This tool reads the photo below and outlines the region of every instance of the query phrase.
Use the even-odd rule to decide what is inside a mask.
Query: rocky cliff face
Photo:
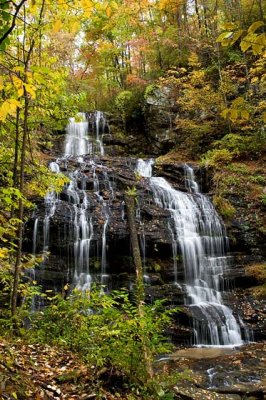
[[[80,191],[81,201],[85,202],[85,195],[89,200],[89,205],[86,210],[93,236],[90,242],[88,270],[93,281],[105,284],[109,290],[125,287],[131,291],[134,287],[134,268],[131,253],[130,242],[124,198],[124,190],[136,190],[137,200],[136,224],[139,235],[145,272],[146,294],[147,301],[151,302],[158,298],[167,300],[166,307],[181,306],[180,312],[176,316],[176,324],[169,328],[169,332],[174,342],[191,343],[193,335],[190,311],[184,304],[184,294],[183,290],[184,274],[181,257],[176,258],[179,285],[173,284],[174,278],[172,240],[168,225],[170,213],[155,204],[146,178],[142,177],[135,173],[136,158],[111,156],[113,143],[109,143],[108,156],[95,157],[92,164],[91,156],[85,156],[82,161],[69,157],[58,161],[61,171],[68,171],[68,175],[75,174],[76,189]],[[49,216],[49,255],[43,264],[36,271],[37,280],[46,288],[64,291],[64,285],[75,282],[75,262],[76,230],[82,230],[82,225],[77,226],[77,221],[71,203],[75,204],[75,195],[65,188],[56,201],[56,212]],[[226,300],[241,317],[246,324],[253,328],[256,341],[265,338],[266,329],[263,319],[263,302],[256,300],[248,290],[256,282],[245,275],[243,263],[244,257],[253,258],[249,250],[244,252],[243,237],[237,234],[232,249],[233,261],[225,276],[225,284],[235,289],[228,295]],[[47,211],[44,202],[40,201],[34,217],[26,224],[24,250],[32,251],[32,242],[37,218],[39,222],[37,226],[37,237],[35,230],[36,252],[42,252],[45,239],[45,218]],[[184,163],[164,162],[154,166],[154,174],[165,177],[175,189],[187,191],[184,178]],[[195,166],[195,173],[203,192],[208,193],[210,182],[207,172]],[[103,244],[103,231],[106,219],[103,214],[103,204],[107,205],[109,216],[106,232],[106,244]],[[86,284],[86,277],[81,276],[79,284]],[[229,230],[231,237],[234,233],[235,222]],[[103,282],[103,246],[105,261]],[[95,178],[96,174],[98,186],[95,190]]]

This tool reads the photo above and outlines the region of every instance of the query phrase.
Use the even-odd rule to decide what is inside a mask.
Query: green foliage
[[[91,365],[95,365],[95,374],[102,366],[107,366],[123,373],[133,383],[139,385],[145,384],[147,380],[142,342],[144,336],[150,353],[154,357],[160,353],[169,351],[171,347],[163,335],[163,330],[170,322],[170,316],[173,311],[164,310],[162,301],[157,301],[151,306],[143,306],[143,314],[140,314],[137,307],[130,302],[128,295],[125,291],[114,291],[110,295],[104,294],[101,290],[93,289],[90,293],[83,293],[75,290],[67,300],[58,295],[49,298],[50,304],[40,312],[36,312],[31,318],[31,331],[26,335],[30,335],[31,340],[43,343],[51,343],[60,345],[77,352]]]
[[[123,115],[127,115],[132,107],[132,103],[133,95],[132,91],[126,90],[119,93],[115,100],[115,104],[117,108]]]
[[[131,196],[135,198],[137,197],[137,190],[136,186],[131,186],[133,187],[127,187],[126,195],[127,194],[129,196]]]
[[[251,176],[251,181],[260,185],[265,185],[266,183],[266,177],[259,175],[254,175],[256,176]]]
[[[10,298],[13,282],[13,274],[14,250],[2,247],[0,250],[0,262],[1,266],[0,271],[0,302],[1,306],[0,311],[0,334],[5,335],[9,335],[15,321],[10,319]],[[21,260],[22,278],[19,283],[18,290],[18,296],[20,305],[17,312],[15,319],[17,327],[22,334],[23,330],[24,319],[29,316],[29,312],[34,296],[40,295],[40,287],[36,285],[36,282],[30,277],[29,270],[32,270],[43,261],[43,257],[36,257],[32,255],[24,255]]]
[[[265,207],[266,205],[266,194],[263,194],[260,196],[261,202]]]
[[[251,277],[256,279],[260,285],[253,288],[252,291],[255,296],[256,297],[260,299],[265,299],[266,293],[266,266],[265,262],[260,264],[255,264],[246,266],[245,271],[247,275]]]
[[[218,140],[213,143],[214,150],[211,150],[206,153],[203,158],[203,164],[213,167],[221,165],[226,165],[234,159],[244,158],[251,159],[254,157],[256,157],[264,151],[266,144],[265,138],[257,133],[255,134],[251,134],[241,135],[233,133],[228,133],[230,134],[225,135],[222,139]]]
[[[1,2],[0,7],[0,19],[1,23],[0,28],[0,38],[6,33],[10,25],[11,21],[12,15],[10,11],[10,5],[8,1],[4,2]],[[8,37],[1,43],[0,50],[5,50],[6,46],[10,43]]]
[[[130,90],[125,90],[120,92],[115,98],[115,109],[114,111],[119,113],[122,118],[124,125],[124,130],[126,130],[126,124],[129,119],[139,118],[142,114],[143,92],[143,88],[133,88]]]
[[[240,163],[232,163],[227,166],[228,171],[237,173],[241,175],[248,175],[250,174],[250,170],[247,166],[246,164]]]
[[[202,159],[202,164],[208,167],[218,168],[230,163],[233,157],[232,153],[229,150],[225,149],[219,149],[215,150],[212,150],[208,151]]]
[[[230,219],[231,218],[235,215],[236,211],[234,207],[232,206],[228,200],[219,195],[217,195],[213,197],[213,202],[218,211],[220,215],[226,219]]]
[[[31,196],[36,195],[44,197],[48,192],[54,192],[59,193],[62,189],[63,186],[69,182],[69,178],[67,178],[64,174],[60,173],[56,173],[52,172],[49,168],[43,165],[39,166],[31,172],[31,179],[27,186],[27,194]]]
[[[154,263],[153,268],[155,272],[160,272],[161,270],[162,269],[160,264],[158,263]]]
[[[158,91],[159,87],[158,85],[154,83],[155,84],[149,84],[146,88],[144,93],[144,97],[146,101],[149,97],[149,96],[153,96],[155,93],[157,89]]]

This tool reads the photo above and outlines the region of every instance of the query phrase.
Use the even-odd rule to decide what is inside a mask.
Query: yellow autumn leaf
[[[12,78],[13,83],[17,91],[18,95],[18,97],[21,97],[23,94],[23,81],[15,75],[13,75]]]
[[[227,30],[230,29],[228,30],[236,29],[237,27],[236,23],[228,22],[226,24],[225,22],[222,26],[223,29]]]
[[[245,52],[250,48],[255,41],[256,39],[256,35],[250,33],[244,37],[241,41],[240,46],[242,51]]]
[[[249,112],[247,110],[243,110],[242,109],[241,114],[242,119],[247,120],[249,119]]]
[[[106,14],[108,18],[111,16],[112,12],[111,6],[110,8],[109,5],[106,9]]]
[[[244,98],[240,96],[241,97],[237,97],[232,103],[233,108],[236,107],[243,105],[245,103],[245,99]]]
[[[91,11],[93,7],[93,5],[91,1],[89,0],[81,0],[80,2],[82,9],[83,7],[84,16],[89,17],[91,16]]]
[[[34,85],[30,84],[28,84],[24,83],[24,86],[28,94],[30,94],[31,98],[34,99],[36,98],[36,87]]]
[[[78,21],[76,21],[71,25],[70,32],[74,34],[78,31],[80,25]]]
[[[29,14],[35,15],[37,11],[37,6],[35,2],[31,2],[33,3],[29,6],[29,10],[27,10],[31,13]]]
[[[111,1],[111,4],[110,4],[113,9],[118,9],[119,6],[118,5],[115,1]]]
[[[229,108],[225,108],[221,113],[221,115],[225,120],[227,118],[229,110],[227,109]]]
[[[265,25],[263,21],[258,21],[254,22],[248,29],[248,32],[254,33],[258,28],[263,26]]]
[[[15,99],[7,99],[0,107],[0,121],[4,122],[5,121],[7,116],[10,115],[15,115],[17,107],[21,107],[21,103],[17,100]]]
[[[1,248],[0,249],[0,258],[2,258],[2,259],[7,257],[8,255],[8,249],[3,247]]]
[[[59,32],[63,25],[62,21],[61,20],[57,20],[53,26],[52,32],[55,33]]]
[[[0,89],[1,91],[4,87],[4,82],[2,77],[0,77]]]
[[[15,72],[24,72],[24,67],[20,66],[15,66],[12,70]]]
[[[237,109],[232,108],[231,110],[230,108],[229,116],[230,114],[230,119],[233,121],[237,120],[238,116],[238,112],[239,113]]]
[[[231,31],[227,32],[224,32],[220,34],[216,40],[218,42],[222,42],[226,39],[230,39],[233,35],[233,32]]]
[[[264,123],[266,124],[266,112],[263,112],[262,117]]]

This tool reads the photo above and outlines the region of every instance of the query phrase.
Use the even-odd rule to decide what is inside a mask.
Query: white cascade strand
[[[191,193],[184,193],[174,189],[163,177],[150,177],[150,184],[155,203],[160,207],[171,212],[171,223],[169,227],[172,237],[173,256],[175,262],[178,248],[181,252],[185,278],[186,301],[192,311],[195,334],[195,341],[197,345],[226,346],[238,346],[243,344],[240,327],[230,308],[223,304],[221,289],[222,276],[227,265],[227,258],[225,254],[225,247],[227,240],[224,227],[210,200],[199,192],[199,187],[195,180],[193,168],[185,165],[185,180],[186,188]],[[137,166],[138,173],[146,177],[151,175],[150,170],[151,160],[142,163],[139,159]],[[175,281],[177,276],[176,265],[175,263]]]
[[[74,211],[72,221],[74,233],[74,286],[82,291],[90,289],[93,279],[90,273],[90,260],[91,244],[93,240],[96,240],[93,225],[93,218],[89,211],[90,202],[86,192],[86,177],[82,180],[79,172],[76,171],[70,175],[71,181],[67,187],[68,202],[71,204]],[[67,133],[65,143],[65,157],[74,156],[81,165],[84,163],[84,157],[87,153],[92,157],[104,154],[103,137],[106,126],[105,114],[97,110],[95,113],[91,113],[87,116],[81,112],[76,120],[71,118],[67,128]],[[99,245],[101,249],[100,260],[101,258],[101,272],[100,281],[104,286],[108,281],[108,276],[106,272],[107,263],[106,250],[106,245],[108,226],[110,215],[108,203],[103,197],[100,190],[100,183],[98,173],[102,174],[105,187],[111,194],[112,198],[114,194],[112,184],[107,173],[102,165],[91,160],[85,164],[92,171],[93,185],[93,193],[97,198],[102,210],[101,214],[104,222],[102,226],[102,236]],[[78,186],[78,180],[81,179],[81,190]]]

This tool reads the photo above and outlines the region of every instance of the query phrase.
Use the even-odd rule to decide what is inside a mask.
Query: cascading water
[[[67,282],[82,290],[88,289],[94,281],[110,287],[109,267],[114,266],[116,277],[122,281],[125,286],[130,288],[132,282],[127,269],[130,262],[129,255],[127,219],[123,194],[127,179],[133,180],[132,164],[125,159],[115,160],[103,155],[102,139],[107,126],[103,114],[98,112],[91,114],[80,114],[76,120],[71,119],[67,128],[64,155],[55,162],[50,163],[50,168],[55,174],[61,170],[66,173],[70,181],[59,196],[49,192],[45,199],[43,208],[36,211],[33,227],[33,254],[45,250],[49,252],[49,272],[38,270],[39,277],[44,273],[49,288],[62,288]],[[163,209],[162,216],[157,216],[147,202],[150,197],[146,190],[140,200],[136,212],[136,218],[139,229],[145,280],[150,289],[154,282],[146,271],[146,266],[150,268],[150,254],[157,245],[172,243],[172,252],[174,271],[174,284],[186,291],[186,302],[193,316],[195,336],[195,343],[201,345],[242,345],[241,332],[245,331],[243,324],[237,322],[229,308],[222,301],[222,276],[228,260],[225,254],[225,249],[227,241],[224,228],[209,199],[201,194],[194,177],[193,168],[184,166],[186,193],[174,189],[164,178],[152,177],[153,160],[137,160],[136,173],[146,178],[143,182],[143,187],[152,189],[154,203]],[[182,257],[185,281],[181,287],[178,268]],[[170,214],[171,218],[167,217],[168,227],[164,225],[158,227],[159,220]],[[162,241],[158,233],[161,228],[166,239]],[[108,240],[108,234],[115,238],[114,243]],[[120,287],[113,279],[114,286]],[[114,161],[115,167],[109,165]],[[121,261],[125,264],[120,267]]]
[[[89,199],[85,190],[79,190],[77,180],[78,170],[71,176],[71,182],[67,190],[69,197],[69,202],[73,202],[74,214],[74,218],[73,222],[75,235],[74,254],[75,262],[74,283],[76,287],[82,290],[89,289],[92,281],[89,269],[90,261],[90,251],[91,243],[94,238],[93,217],[89,211]],[[78,122],[71,118],[67,128],[67,132],[65,144],[65,157],[78,156],[78,162],[82,164],[84,161],[81,156],[88,154],[92,156],[104,154],[104,150],[102,140],[106,125],[105,115],[101,112],[97,111],[91,114],[87,118],[85,114],[79,114]],[[106,237],[110,215],[108,204],[100,192],[100,186],[97,171],[99,169],[104,177],[104,182],[108,187],[109,191],[112,192],[112,185],[107,174],[102,165],[91,160],[88,166],[91,169],[93,178],[93,191],[97,198],[98,203],[100,203],[102,210],[102,217],[104,221],[102,229],[101,246],[101,276],[100,280],[102,284],[106,284],[108,279],[106,272]]]
[[[144,280],[146,284],[150,284],[150,280],[149,276],[147,272],[146,261],[146,240],[145,229],[145,225],[142,221],[141,218],[140,206],[138,204],[136,212],[136,218],[141,226],[140,244],[142,256],[142,261],[144,272]],[[146,161],[139,159],[138,158],[136,166],[136,171],[140,176],[148,178],[151,177],[152,173],[152,166],[154,163],[153,159]]]
[[[146,177],[150,176],[149,180],[155,203],[162,208],[167,210],[172,214],[169,228],[172,235],[172,242],[175,273],[175,279],[177,284],[176,258],[178,249],[180,249],[184,270],[186,297],[186,301],[192,311],[196,345],[229,346],[237,346],[243,344],[240,327],[231,310],[222,301],[221,284],[223,272],[227,265],[227,258],[225,254],[225,245],[227,241],[224,227],[210,200],[199,192],[199,187],[195,181],[193,169],[185,165],[185,179],[186,187],[189,193],[184,193],[174,189],[163,177],[151,177],[151,160],[145,161],[146,167],[140,159],[136,168],[139,174]]]
[[[88,122],[84,113],[80,113],[78,116],[78,121],[75,120],[75,118],[70,118],[70,120],[66,130],[67,132],[65,146],[65,156],[80,156],[91,152],[91,145],[89,141],[88,132]]]
[[[57,204],[59,200],[57,194],[53,191],[47,193],[44,199],[45,211],[43,222],[43,241],[40,247],[40,252],[46,257],[47,253],[49,249],[50,227],[50,220],[53,216],[55,212],[56,208],[56,204]],[[32,243],[32,254],[36,255],[37,253],[38,239],[39,235],[40,219],[37,217],[35,217],[33,232]],[[37,307],[41,301],[41,298],[37,296],[33,296],[32,301],[32,306],[31,304],[32,311],[35,311]],[[52,162],[48,165],[50,170],[55,173],[60,173],[60,168],[57,162]],[[27,270],[27,274],[33,282],[36,280],[35,268]],[[42,265],[43,267],[45,263],[45,259]]]
[[[59,262],[63,264],[67,258],[67,266],[70,270],[70,281],[73,281],[74,286],[82,290],[89,289],[93,280],[103,283],[107,283],[106,266],[106,238],[110,216],[108,201],[102,194],[103,190],[110,192],[110,199],[113,199],[113,185],[104,167],[97,161],[97,157],[104,154],[102,139],[107,125],[104,114],[98,111],[91,114],[79,113],[76,118],[70,118],[66,131],[64,155],[55,162],[51,162],[49,166],[54,173],[60,173],[60,167],[66,172],[70,180],[63,192],[63,200],[61,204],[64,209],[68,209],[69,224],[64,229],[63,236],[65,241],[69,242],[68,249]],[[33,230],[33,253],[44,251],[49,251],[51,223],[52,220],[60,210],[60,200],[54,192],[49,192],[44,199],[45,212],[43,218],[36,215]],[[94,250],[94,258],[101,258],[101,272],[93,277],[90,273],[90,261],[93,244]],[[95,231],[93,211],[96,203],[101,210],[101,218],[103,222],[101,226],[97,228],[97,235]],[[87,190],[87,186],[90,175],[94,186],[89,194]],[[73,166],[79,167],[73,171]],[[39,244],[41,236],[43,243]],[[58,230],[60,237],[62,231]],[[98,180],[101,175],[101,182]],[[40,231],[42,228],[42,236]]]

